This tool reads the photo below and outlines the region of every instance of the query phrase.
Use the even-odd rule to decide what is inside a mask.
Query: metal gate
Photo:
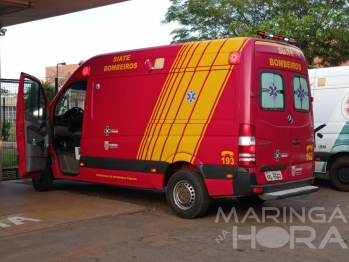
[[[20,81],[13,79],[1,79],[1,117],[2,139],[2,146],[3,144],[2,153],[2,180],[15,179],[19,179],[18,168],[17,155],[16,132],[16,106],[17,102],[18,82]]]
[[[18,171],[18,160],[16,134],[16,112],[17,100],[18,88],[19,80],[15,79],[1,79],[1,107],[0,111],[1,115],[2,139],[2,180],[16,179],[20,178]],[[53,99],[55,93],[54,78],[50,77],[44,78],[42,77],[38,79],[41,81],[49,100]],[[58,77],[58,89],[62,86],[71,75],[66,75],[68,76]]]

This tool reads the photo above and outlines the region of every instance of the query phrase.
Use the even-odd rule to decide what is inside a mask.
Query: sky
[[[37,77],[45,77],[45,67],[58,65],[56,63],[76,64],[81,60],[85,60],[99,54],[170,44],[172,38],[169,34],[176,28],[175,24],[164,25],[160,24],[170,6],[170,0],[133,0],[107,6],[36,21],[7,27],[7,34],[1,38],[1,78],[18,79],[21,71]]]

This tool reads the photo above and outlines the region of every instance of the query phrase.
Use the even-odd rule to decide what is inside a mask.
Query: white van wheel
[[[210,199],[209,198],[206,187],[202,178],[197,172],[188,170],[184,170],[176,173],[171,177],[167,185],[166,195],[167,197],[167,201],[172,211],[178,216],[182,218],[193,218],[198,217],[204,214],[209,206]]]
[[[349,191],[349,160],[341,159],[336,161],[332,164],[332,165],[330,169],[330,180],[333,186],[338,190],[345,191]]]

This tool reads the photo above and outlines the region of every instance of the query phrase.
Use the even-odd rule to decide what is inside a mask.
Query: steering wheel
[[[71,118],[74,122],[78,124],[82,124],[83,118],[83,114],[84,110],[79,107],[73,107],[69,110],[69,114]]]

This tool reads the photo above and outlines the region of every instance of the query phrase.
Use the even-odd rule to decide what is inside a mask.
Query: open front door
[[[48,99],[41,83],[38,79],[24,73],[21,74],[18,90],[16,118],[16,129],[19,171],[21,176],[26,178],[35,177],[41,174],[45,170],[48,155],[49,135],[49,124],[47,123],[48,113]]]

